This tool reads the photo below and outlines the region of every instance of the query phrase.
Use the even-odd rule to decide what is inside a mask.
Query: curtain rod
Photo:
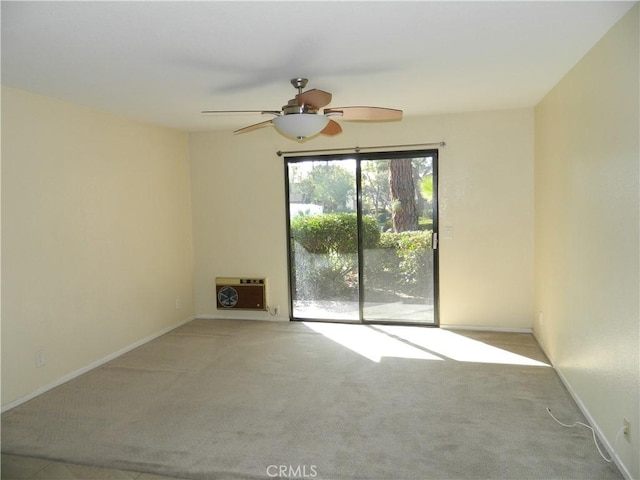
[[[358,146],[354,147],[334,148],[328,149],[303,150],[293,151],[280,151],[276,152],[279,157],[285,154],[314,153],[325,152],[334,152],[348,150],[352,150],[356,153],[360,153],[361,150],[398,148],[413,147],[435,146],[434,145],[443,147],[446,146],[446,142],[442,141],[440,142],[436,142],[416,144],[392,145],[381,146],[361,147]]]

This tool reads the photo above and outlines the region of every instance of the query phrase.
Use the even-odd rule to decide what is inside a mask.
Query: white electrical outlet
[[[36,368],[40,368],[46,365],[46,360],[45,355],[43,349],[36,351],[35,358],[35,364]]]
[[[624,428],[623,433],[624,437],[629,441],[631,441],[631,435],[630,422],[625,417],[623,420],[623,424]]]
[[[176,299],[175,302],[175,306],[176,310],[180,310],[181,308],[181,299]]]

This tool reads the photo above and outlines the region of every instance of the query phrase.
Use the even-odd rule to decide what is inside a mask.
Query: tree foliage
[[[353,174],[344,168],[339,166],[327,164],[319,164],[314,167],[305,178],[298,183],[297,188],[303,196],[303,203],[313,203],[323,205],[325,212],[342,212],[346,210],[348,205],[355,197],[355,183]]]
[[[423,198],[429,202],[433,201],[433,175],[427,175],[421,179],[420,184],[420,190]]]
[[[380,214],[390,212],[391,206],[388,179],[389,174],[388,161],[383,161],[377,160],[375,161],[364,161],[361,168],[362,176],[362,197],[364,210],[378,217]]]

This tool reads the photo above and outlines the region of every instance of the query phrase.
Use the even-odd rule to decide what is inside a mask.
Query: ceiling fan
[[[323,114],[317,112],[322,108],[329,104],[332,98],[331,93],[316,89],[303,91],[309,80],[305,78],[293,78],[290,83],[298,90],[298,94],[279,110],[212,110],[202,111],[203,114],[218,113],[257,113],[274,115],[274,118],[236,130],[235,134],[249,132],[272,124],[284,136],[302,141],[317,134],[332,136],[342,132],[341,126],[330,117],[335,117],[347,121],[381,121],[400,120],[402,116],[402,110],[380,107],[358,106],[324,108]]]

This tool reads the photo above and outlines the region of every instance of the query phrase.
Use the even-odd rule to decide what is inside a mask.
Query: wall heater
[[[267,309],[266,298],[266,278],[216,277],[216,295],[217,309],[221,309],[228,310],[232,309],[243,310],[261,310],[263,311]]]

